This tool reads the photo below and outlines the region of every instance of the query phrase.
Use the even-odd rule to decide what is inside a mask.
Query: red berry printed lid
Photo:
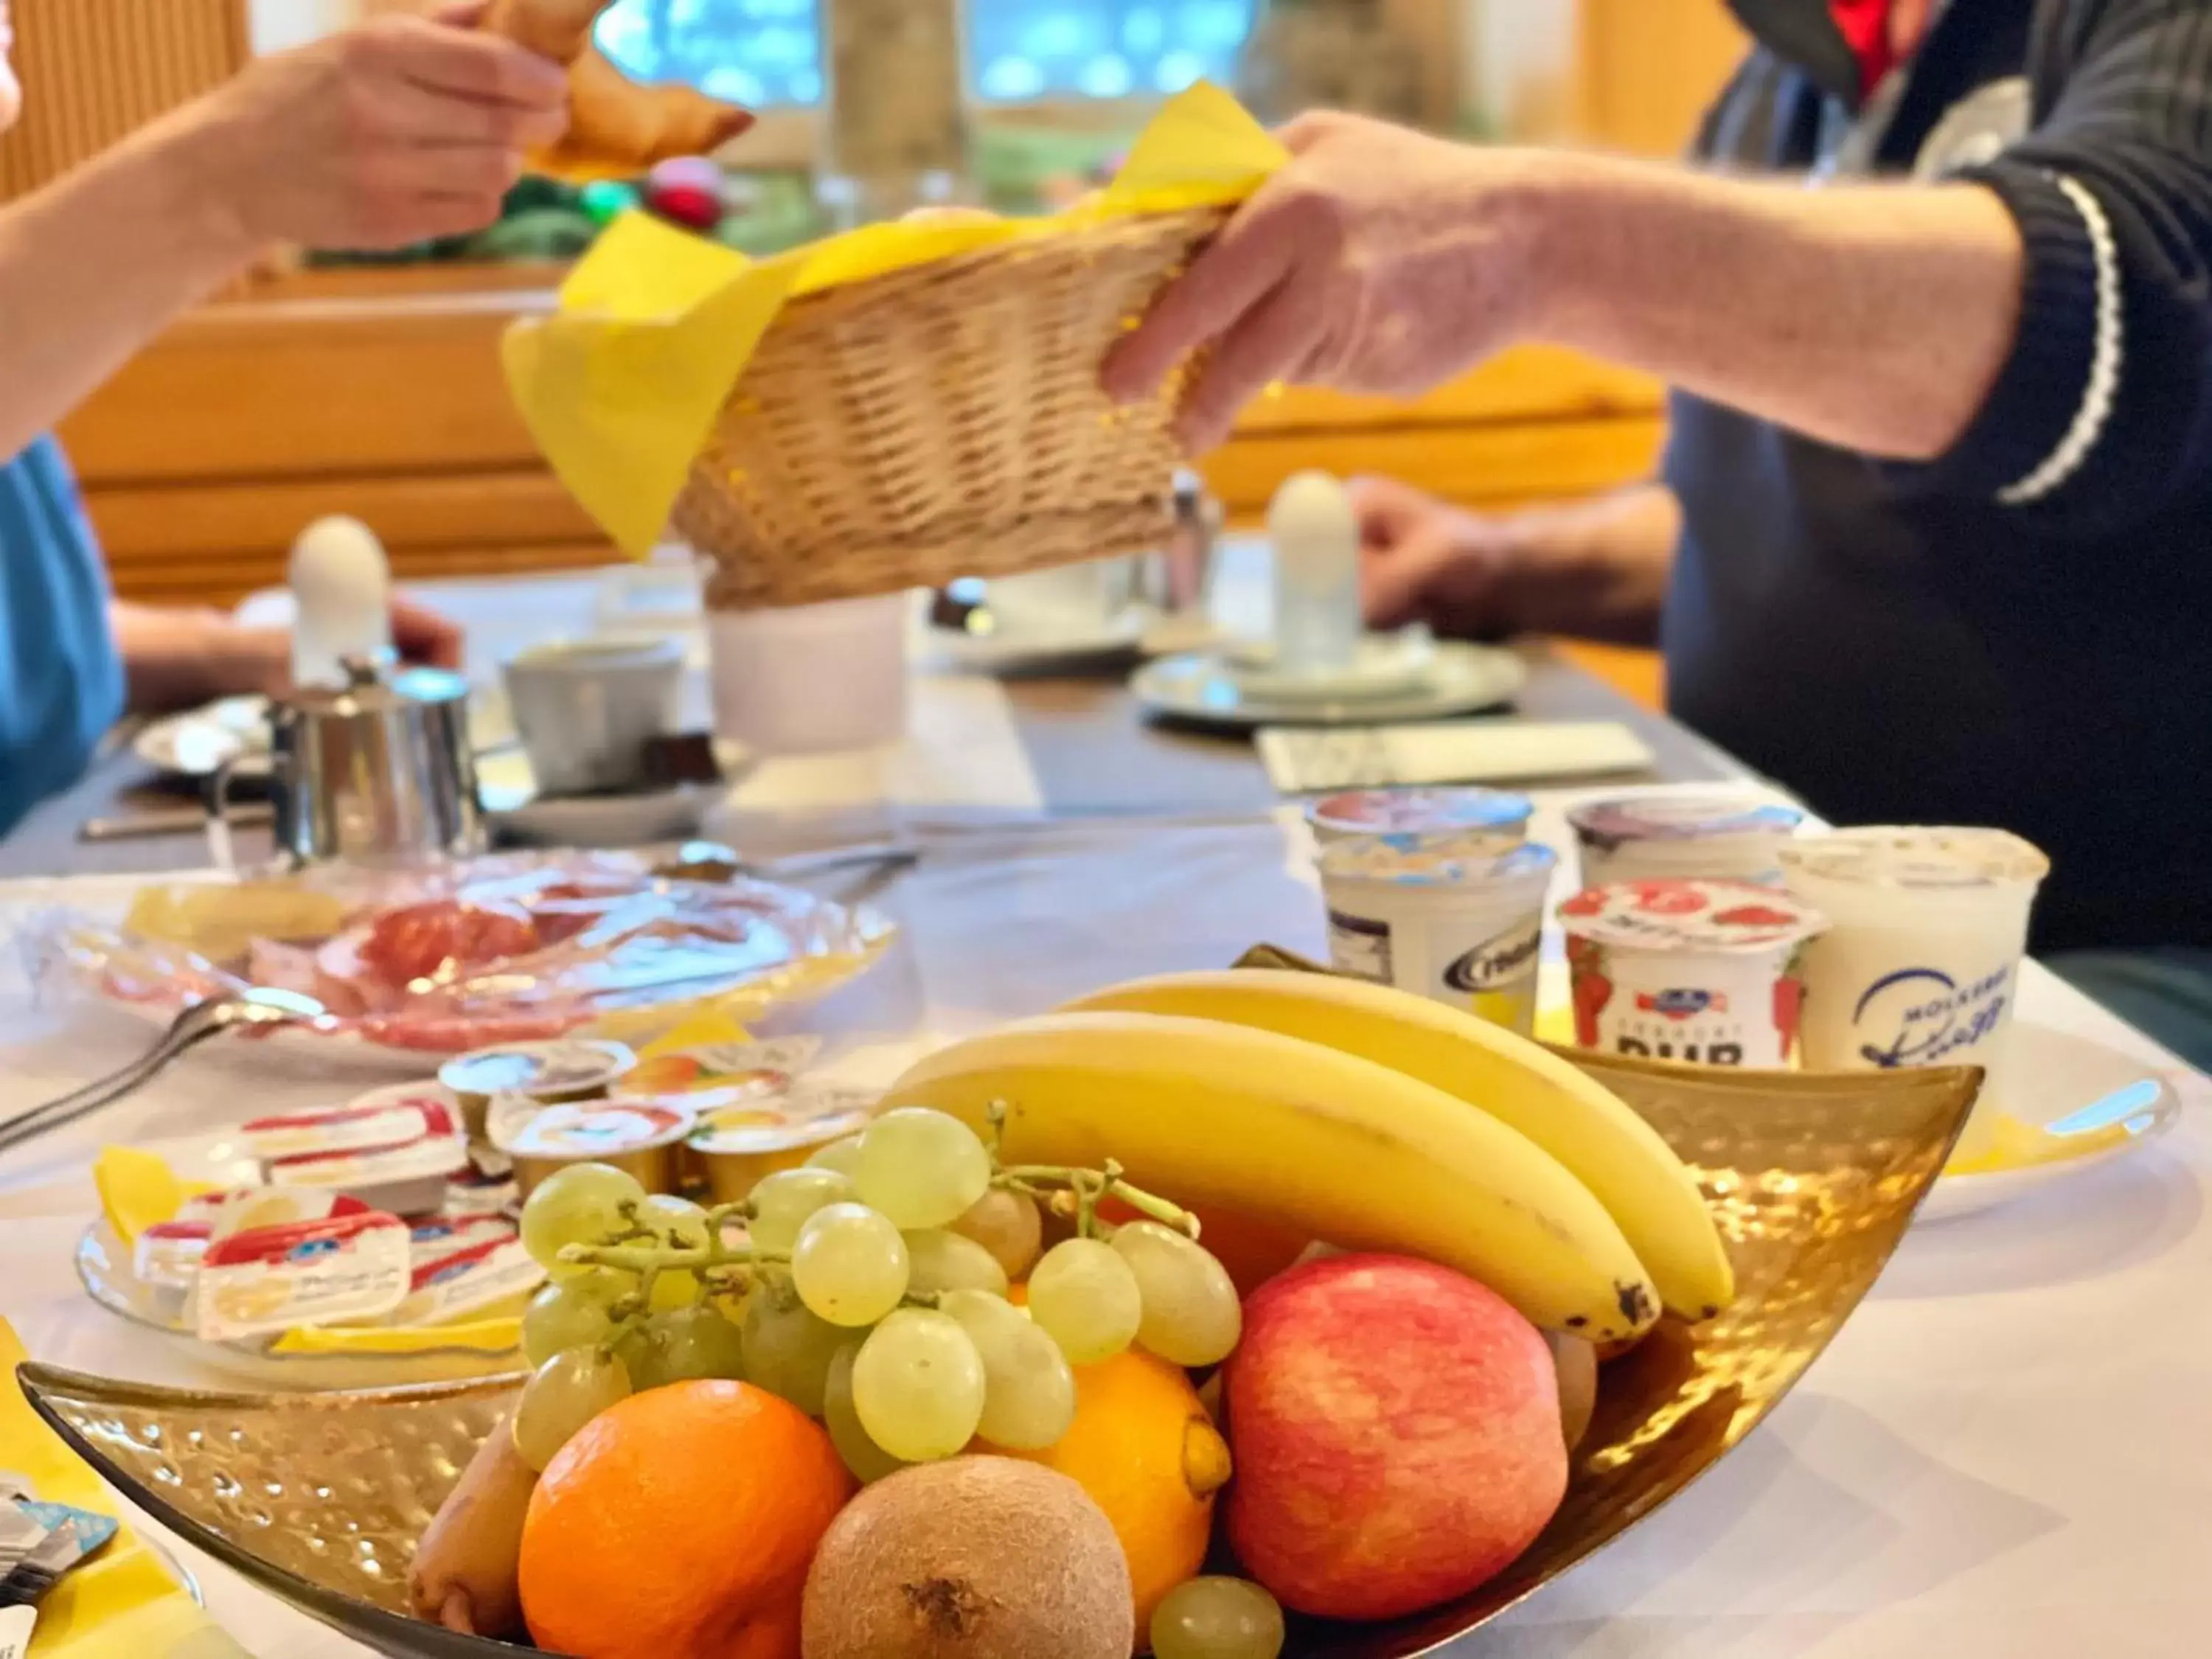
[[[1796,944],[1826,931],[1827,918],[1786,892],[1753,884],[1699,878],[1616,883],[1585,890],[1559,906],[1559,920],[1569,937],[1620,950],[1698,953],[1765,951]]]

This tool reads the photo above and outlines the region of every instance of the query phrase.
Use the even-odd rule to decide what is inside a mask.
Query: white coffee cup
[[[994,625],[994,636],[1014,639],[1060,637],[1085,634],[1104,628],[1121,615],[1130,601],[1133,572],[1131,560],[1119,558],[1083,562],[991,580],[985,588],[986,600]]]
[[[1826,915],[1831,928],[1808,946],[1805,957],[1804,1059],[1808,1070],[1858,1070],[1944,1065],[1979,1065],[1990,1073],[1988,1093],[1996,1095],[2017,994],[2018,968],[2025,954],[2032,903],[2049,866],[2044,854],[2014,835],[1984,829],[1872,827],[1842,830],[1790,843],[1780,853],[1788,890]]]
[[[518,732],[530,759],[536,787],[543,794],[564,795],[636,787],[645,778],[645,748],[653,738],[673,734],[678,728],[684,653],[682,641],[671,638],[609,636],[544,642],[526,648],[503,665],[502,674]]]

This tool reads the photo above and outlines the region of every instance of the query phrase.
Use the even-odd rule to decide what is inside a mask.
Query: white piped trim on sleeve
[[[2071,425],[2049,456],[2028,475],[1997,493],[1996,501],[2006,506],[2027,506],[2040,501],[2063,485],[2080,470],[2104,434],[2115,405],[2124,356],[2124,336],[2119,265],[2116,240],[2103,207],[2091,191],[2069,176],[2053,174],[2052,180],[2081,215],[2091,240],[2096,288],[2095,337],[2091,367],[2082,402]]]

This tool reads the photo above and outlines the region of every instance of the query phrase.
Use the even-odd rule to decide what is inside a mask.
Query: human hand
[[[1363,117],[1322,112],[1297,118],[1278,134],[1294,158],[1253,196],[1109,356],[1103,376],[1109,393],[1126,402],[1151,394],[1175,365],[1201,346],[1213,349],[1178,416],[1177,435],[1194,452],[1225,438],[1241,406],[1275,380],[1405,396],[1431,387],[1516,337],[1528,320],[1529,287],[1518,204],[1541,161],[1527,152],[1475,149]]]
[[[484,0],[445,0],[424,16],[390,15],[258,62],[179,118],[193,127],[202,181],[217,193],[216,211],[251,244],[288,241],[320,248],[386,249],[478,229],[495,221],[530,151],[553,145],[568,127],[568,82],[562,67],[514,42],[475,29]]]
[[[1389,629],[1422,621],[1452,636],[1487,638],[1510,631],[1504,607],[1504,577],[1510,550],[1506,538],[1494,524],[1395,480],[1364,477],[1349,486],[1361,536],[1361,591],[1364,613],[1370,627]]]
[[[195,707],[227,696],[250,695],[283,697],[292,693],[292,630],[287,627],[246,626],[224,613],[209,610],[145,605],[118,601],[111,606],[111,625],[125,669],[131,713],[151,714]],[[401,661],[458,671],[463,665],[465,639],[459,625],[430,608],[395,595],[391,605],[392,636]]]

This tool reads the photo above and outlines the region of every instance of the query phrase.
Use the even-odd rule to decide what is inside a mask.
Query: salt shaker
[[[1359,538],[1357,516],[1345,486],[1330,474],[1309,471],[1292,475],[1279,489],[1270,507],[1268,526],[1274,554],[1273,618],[1274,666],[1283,674],[1318,676],[1344,672],[1354,665],[1363,630],[1358,588]]]

